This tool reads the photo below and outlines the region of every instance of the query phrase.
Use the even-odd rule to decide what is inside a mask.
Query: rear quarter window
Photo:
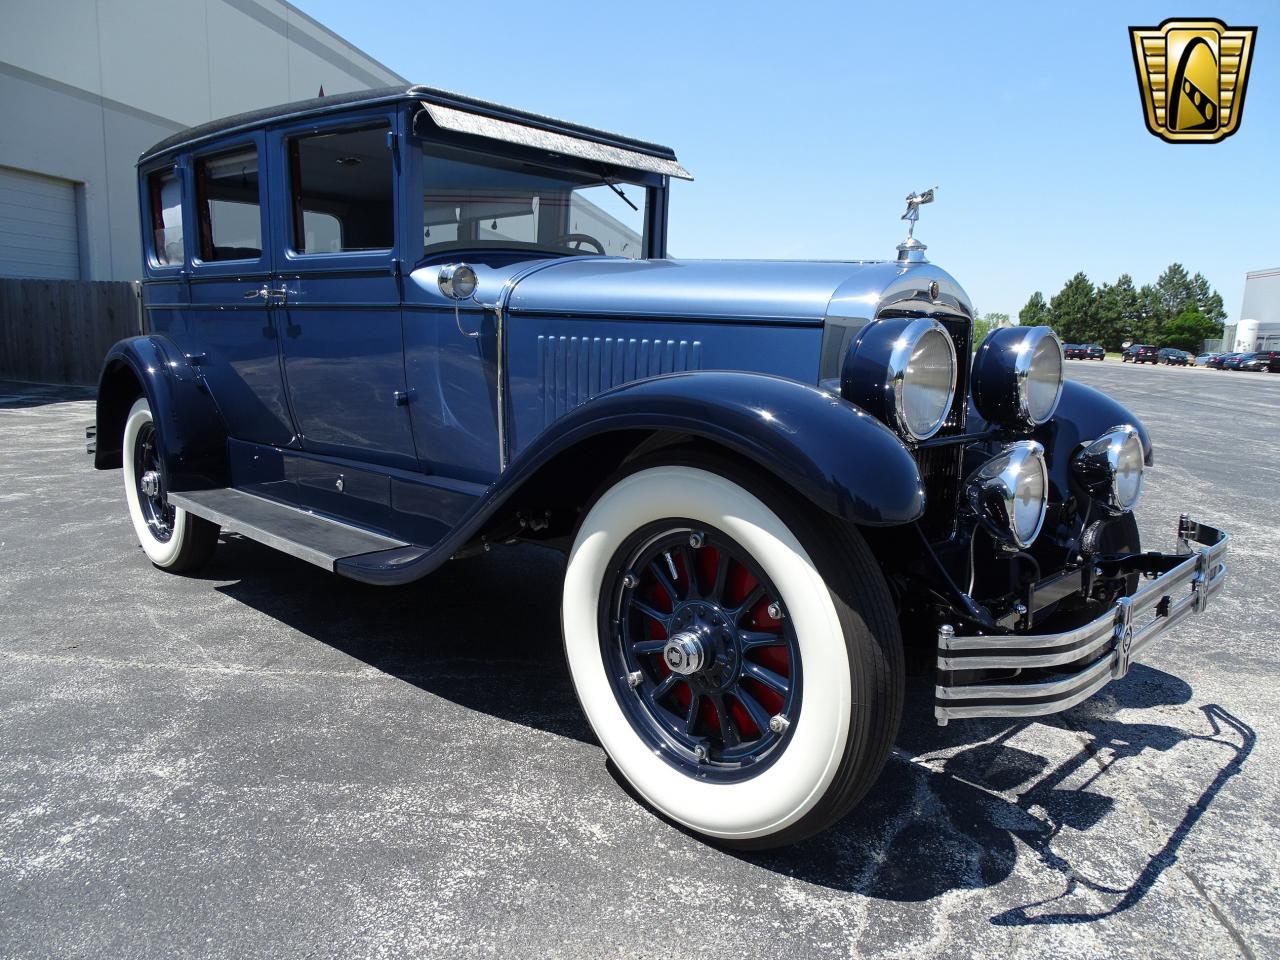
[[[149,199],[152,240],[152,257],[155,264],[165,266],[181,264],[184,260],[184,231],[181,180],[173,170],[153,172],[147,179]]]

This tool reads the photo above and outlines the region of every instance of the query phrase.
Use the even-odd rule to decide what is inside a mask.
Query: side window
[[[201,260],[212,261],[258,259],[262,251],[258,158],[256,148],[248,148],[234,153],[205,159],[197,162],[196,171]]]
[[[393,156],[387,145],[388,124],[379,124],[371,127],[298,137],[289,141],[293,211],[293,249],[299,253],[331,253],[390,249],[394,243],[394,185]]]
[[[176,265],[184,262],[184,237],[181,181],[173,171],[158,171],[151,174],[148,179],[153,248],[155,263],[164,266]]]

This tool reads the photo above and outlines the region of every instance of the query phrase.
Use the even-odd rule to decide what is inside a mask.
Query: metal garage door
[[[0,166],[0,276],[78,279],[80,275],[77,209],[74,183]]]

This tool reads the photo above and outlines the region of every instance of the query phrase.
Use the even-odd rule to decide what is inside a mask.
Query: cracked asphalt
[[[1234,533],[1228,586],[1206,613],[1144,652],[1144,663],[1088,703],[1046,721],[932,723],[927,685],[913,683],[897,749],[874,793],[836,829],[789,850],[743,856],[719,851],[672,827],[634,801],[614,778],[575,703],[559,646],[559,557],[531,547],[453,563],[422,584],[387,591],[343,580],[251,542],[228,536],[199,576],[168,576],[147,563],[127,523],[119,472],[94,472],[82,444],[93,407],[85,390],[0,383],[0,954],[4,957],[738,957],[1280,957],[1280,700],[1273,625],[1280,619],[1280,376],[1069,362],[1069,375],[1111,391],[1148,423],[1158,455],[1138,511],[1145,546],[1169,548],[1178,512],[1187,510]]]

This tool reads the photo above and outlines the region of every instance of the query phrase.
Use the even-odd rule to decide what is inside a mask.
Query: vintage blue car
[[[367,584],[399,584],[425,577],[450,558],[526,540],[566,551],[562,625],[571,678],[592,728],[624,777],[662,814],[715,841],[746,848],[785,844],[824,828],[848,812],[878,776],[900,724],[907,662],[926,664],[934,683],[936,719],[1047,714],[1078,703],[1122,675],[1151,638],[1204,606],[1223,583],[1226,535],[1182,516],[1171,554],[1141,552],[1134,514],[1152,444],[1139,419],[1105,395],[1065,379],[1062,344],[1047,327],[999,329],[974,346],[970,299],[909,232],[895,259],[874,262],[692,261],[667,257],[668,183],[689,175],[665,147],[420,86],[332,96],[229,118],[176,134],[139,160],[146,334],[116,344],[104,362],[92,446],[97,468],[122,468],[132,527],[154,566],[180,573],[198,568],[227,529]],[[907,198],[911,227],[931,192]]]

